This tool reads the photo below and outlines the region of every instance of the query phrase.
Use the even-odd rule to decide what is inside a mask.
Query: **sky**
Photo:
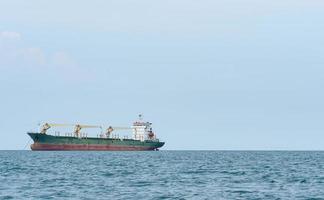
[[[31,142],[25,132],[38,130],[38,124],[46,122],[130,126],[140,113],[151,122],[158,137],[166,143],[164,150],[324,150],[324,12],[324,2],[319,0],[274,0],[270,1],[256,0],[204,0],[200,1],[188,0],[98,0],[88,1],[0,0],[0,137],[0,149],[27,149]]]

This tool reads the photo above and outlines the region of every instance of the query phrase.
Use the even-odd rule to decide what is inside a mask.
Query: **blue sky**
[[[33,1],[2,0],[0,4],[0,109],[1,132],[0,149],[22,149],[29,140],[26,132],[37,128],[39,122],[83,123],[88,124],[107,124],[127,126],[141,113],[154,124],[155,131],[162,140],[167,142],[165,149],[222,149],[227,150],[266,149],[324,149],[323,103],[324,73],[324,3],[318,0],[272,1],[248,0],[205,1],[181,0],[171,1],[127,0],[82,2],[78,1]]]

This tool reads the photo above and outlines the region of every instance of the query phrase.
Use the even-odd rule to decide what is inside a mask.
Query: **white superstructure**
[[[152,133],[152,126],[151,128],[152,123],[148,122],[144,122],[139,121],[135,122],[134,122],[132,127],[133,131],[133,136],[135,140],[139,140],[143,141],[147,138],[150,133]]]

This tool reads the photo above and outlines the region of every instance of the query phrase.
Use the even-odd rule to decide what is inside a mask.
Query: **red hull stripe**
[[[31,145],[31,149],[37,151],[87,151],[146,151],[155,150],[155,147],[151,147],[131,146],[109,145],[82,145],[72,144],[74,145],[68,144],[45,144],[35,143]]]

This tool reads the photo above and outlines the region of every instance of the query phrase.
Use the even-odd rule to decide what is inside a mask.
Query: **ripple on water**
[[[323,172],[324,160],[324,152],[238,152],[206,151],[170,151],[148,152],[42,152],[20,151],[0,151],[0,199],[319,199],[324,197],[324,176]]]

